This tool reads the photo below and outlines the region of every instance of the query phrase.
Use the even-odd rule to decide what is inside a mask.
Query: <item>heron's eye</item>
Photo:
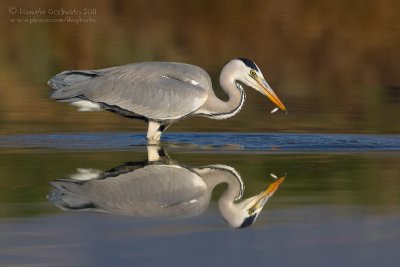
[[[248,210],[248,214],[251,215],[255,212],[254,209],[252,209],[252,208]]]
[[[256,76],[256,71],[255,70],[251,70],[250,73],[250,74],[252,77]]]

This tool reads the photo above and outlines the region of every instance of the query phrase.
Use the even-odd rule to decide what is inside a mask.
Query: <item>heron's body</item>
[[[223,119],[231,117],[240,111],[245,99],[245,94],[240,82],[247,83],[248,76],[242,77],[244,69],[254,71],[251,67],[255,68],[259,71],[257,66],[249,60],[237,59],[226,64],[221,73],[220,80],[221,87],[229,96],[229,101],[223,101],[215,96],[210,77],[202,68],[189,64],[166,62],[150,62],[138,63],[98,70],[79,70],[65,71],[51,78],[48,83],[53,89],[50,95],[52,99],[63,102],[69,102],[78,107],[80,111],[91,111],[108,110],[130,118],[142,119],[149,122],[149,128],[147,136],[149,141],[159,141],[162,132],[174,122],[193,115],[204,116],[215,119]],[[253,85],[270,89],[260,73],[259,81],[260,84],[264,81],[266,85]],[[277,104],[284,107],[271,89]],[[253,86],[250,81],[249,85]]]
[[[149,153],[149,162],[132,162],[123,164],[105,172],[91,169],[78,169],[79,172],[65,179],[58,179],[50,183],[55,188],[48,194],[48,199],[61,209],[68,210],[87,210],[138,217],[159,218],[194,217],[205,211],[208,207],[213,189],[219,184],[226,183],[228,186],[220,197],[218,203],[219,209],[224,219],[233,227],[242,227],[247,226],[254,222],[257,216],[268,199],[277,189],[283,178],[269,186],[267,190],[258,195],[237,202],[243,197],[244,184],[238,172],[229,166],[216,164],[197,168],[185,167],[175,162],[164,162],[154,157],[155,154]]]
[[[83,174],[87,174],[89,170],[79,169],[83,173],[74,175],[74,179],[60,179],[50,183],[56,188],[49,194],[49,199],[59,207],[68,210],[87,210],[138,217],[159,218],[166,217],[171,218],[196,216],[205,211],[209,204],[212,191],[217,184],[224,182],[228,183],[229,201],[241,198],[243,191],[243,184],[239,175],[228,166],[220,165],[213,165],[195,169],[186,168],[176,164],[169,165],[163,164],[154,164],[138,166],[125,164],[108,172],[98,172],[88,180],[81,180],[75,179]]]
[[[104,177],[87,181],[59,180],[51,183],[62,192],[68,192],[59,201],[58,206],[67,209],[86,209],[103,212],[139,217],[186,217],[198,215],[206,208],[207,196],[206,191],[206,185],[202,179],[195,173],[179,166],[161,165],[149,165],[125,173],[121,173],[114,176],[108,174]],[[58,198],[53,196],[54,200]]]

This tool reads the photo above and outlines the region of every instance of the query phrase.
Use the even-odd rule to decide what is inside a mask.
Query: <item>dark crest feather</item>
[[[255,221],[257,217],[257,214],[255,214],[253,215],[248,217],[244,219],[243,223],[239,226],[239,228],[243,228],[251,226]]]
[[[247,66],[252,69],[259,71],[259,70],[257,66],[253,61],[245,58],[237,58],[240,60]]]

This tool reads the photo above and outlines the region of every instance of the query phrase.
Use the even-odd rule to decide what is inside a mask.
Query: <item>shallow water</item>
[[[48,182],[58,179],[66,178],[82,169],[93,169],[113,172],[114,176],[103,180],[116,178],[116,167],[123,165],[124,173],[130,165],[137,169],[152,166],[147,163],[148,156],[143,135],[118,133],[96,134],[24,135],[1,137],[0,176],[0,266],[128,266],[226,265],[237,266],[259,264],[285,266],[336,266],[342,264],[346,266],[394,266],[398,260],[396,253],[400,243],[400,167],[400,136],[373,135],[265,134],[165,134],[163,148],[163,164],[189,170],[205,168],[210,165],[232,168],[239,173],[244,184],[244,194],[240,202],[263,191],[276,180],[269,173],[287,177],[265,205],[253,225],[240,229],[232,227],[223,219],[218,202],[228,186],[220,184],[216,186],[208,203],[199,212],[185,211],[178,216],[150,217],[131,213],[122,215],[115,211],[99,212],[81,210],[63,211],[45,198],[52,189]],[[108,202],[117,202],[110,192]]]
[[[345,151],[395,151],[400,150],[400,135],[372,135],[350,134],[308,134],[302,133],[298,134],[286,133],[281,133],[277,134],[271,133],[267,134],[255,133],[164,133],[162,140],[162,146],[170,149],[185,150],[219,150],[268,151],[311,151],[322,152]],[[71,149],[87,149],[92,150],[111,149],[131,149],[146,145],[145,134],[115,133],[88,133],[84,134],[31,134],[7,136],[0,136],[0,148],[26,148]]]

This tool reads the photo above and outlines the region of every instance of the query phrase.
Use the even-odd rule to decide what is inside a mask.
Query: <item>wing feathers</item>
[[[50,97],[57,100],[61,100],[82,98],[111,106],[116,106],[121,108],[151,119],[158,120],[177,119],[185,116],[195,111],[203,105],[208,96],[206,88],[211,86],[210,78],[206,72],[200,68],[191,65],[174,63],[168,63],[146,62],[95,71],[67,71],[59,74],[50,79],[49,85],[55,90],[51,92]]]

